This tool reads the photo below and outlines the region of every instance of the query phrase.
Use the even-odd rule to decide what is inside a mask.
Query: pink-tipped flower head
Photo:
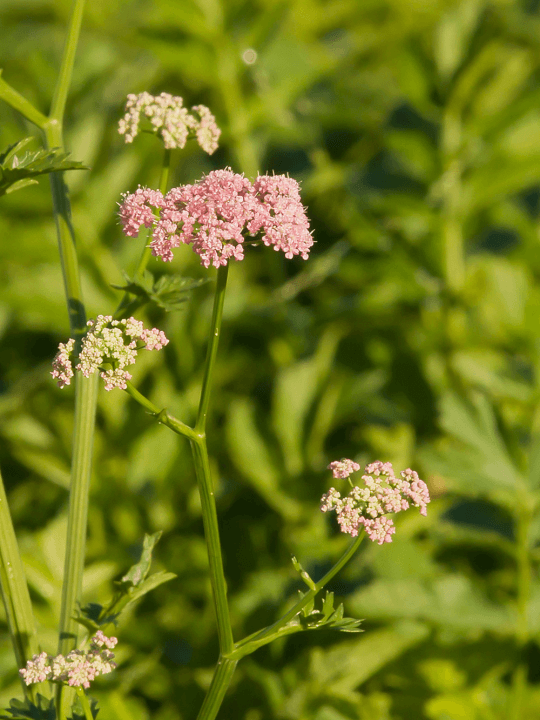
[[[115,669],[114,655],[111,651],[118,641],[115,637],[108,638],[99,630],[92,639],[89,650],[85,652],[77,649],[73,650],[65,656],[61,654],[54,657],[44,652],[39,655],[34,655],[32,659],[28,661],[24,669],[18,670],[26,685],[46,681],[47,680],[66,684],[70,686],[89,688],[92,681],[99,675],[108,673]]]
[[[119,133],[125,136],[126,143],[131,143],[138,133],[141,120],[146,121],[147,128],[162,137],[166,149],[184,148],[188,137],[196,138],[201,148],[210,155],[218,148],[218,141],[221,131],[217,126],[215,118],[208,108],[202,105],[194,106],[191,113],[184,107],[182,98],[165,93],[155,96],[144,92],[137,95],[133,94],[128,95],[124,116],[119,122]]]
[[[132,377],[126,368],[135,363],[138,351],[142,349],[159,350],[169,343],[163,332],[156,328],[146,329],[141,321],[131,318],[116,321],[110,316],[99,315],[95,320],[88,320],[88,330],[82,341],[81,349],[78,358],[74,357],[74,339],[65,344],[60,344],[60,349],[53,363],[52,376],[58,379],[58,385],[62,388],[69,383],[75,369],[87,377],[98,371],[105,384],[105,389],[108,391],[114,388],[126,389],[128,380]]]
[[[200,256],[203,267],[227,265],[228,259],[243,260],[245,243],[259,240],[285,253],[287,259],[299,254],[305,260],[313,243],[305,210],[301,203],[298,184],[293,179],[282,176],[260,176],[253,185],[245,176],[226,169],[211,172],[195,184],[174,188],[163,198],[155,197],[150,202],[147,190],[139,189],[135,196],[126,194],[120,209],[120,215],[125,233],[130,236],[136,234],[141,226],[153,218],[152,253],[166,262],[173,260],[173,250],[183,244],[189,245]],[[159,217],[148,206],[159,209]]]
[[[426,507],[430,500],[429,492],[426,484],[420,479],[415,471],[408,469],[400,473],[400,478],[396,477],[391,463],[376,462],[366,466],[362,477],[363,487],[354,486],[347,496],[343,497],[333,487],[321,498],[321,508],[322,512],[335,511],[341,531],[356,537],[363,526],[370,540],[380,543],[391,542],[391,535],[396,531],[391,518],[385,516],[390,513],[396,513],[407,509],[412,505],[420,508],[421,515],[426,515]],[[348,478],[350,474],[359,470],[360,466],[350,460],[344,459],[329,464],[335,478]]]

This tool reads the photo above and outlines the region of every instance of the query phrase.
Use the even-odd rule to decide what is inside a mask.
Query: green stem
[[[78,43],[84,10],[85,0],[74,0],[72,5],[59,73],[53,97],[50,115],[50,119],[56,121],[61,126],[63,122],[65,107],[71,81],[76,51]]]
[[[236,667],[237,662],[226,658],[220,657],[216,666],[210,687],[197,717],[197,720],[214,720],[220,708]]]
[[[302,610],[328,583],[345,565],[352,557],[360,545],[365,533],[361,533],[349,546],[345,552],[333,567],[315,584],[314,588],[309,590],[289,611],[273,624],[265,629],[245,638],[235,645],[235,649],[228,657],[232,659],[237,660],[246,655],[250,654],[260,647],[271,642],[280,634],[280,630]]]
[[[126,392],[135,400],[153,415],[162,424],[168,427],[179,435],[183,435],[191,440],[201,440],[200,435],[197,434],[196,431],[173,416],[165,409],[161,409],[155,405],[147,398],[143,395],[132,385],[130,381],[126,381]]]
[[[225,295],[228,273],[228,265],[219,267],[218,271],[211,326],[211,333],[207,353],[202,387],[196,423],[195,426],[196,431],[202,434],[206,433],[206,424],[212,384],[214,367],[221,333],[221,327]]]
[[[5,608],[8,629],[12,642],[18,668],[24,668],[26,664],[38,650],[33,612],[27,584],[2,479],[0,474],[0,589]],[[30,694],[29,688],[23,683],[25,694]]]
[[[212,587],[215,610],[218,627],[218,633],[221,655],[229,655],[233,650],[234,645],[227,598],[227,588],[224,574],[214,490],[210,472],[209,461],[205,437],[200,437],[191,441],[191,445],[200,495],[204,529],[209,561],[210,576]]]
[[[82,687],[77,687],[76,692],[79,699],[85,715],[85,720],[94,720],[89,701],[87,695]]]
[[[88,497],[91,472],[93,445],[93,433],[95,418],[98,374],[94,373],[90,378],[85,378],[81,375],[77,378],[75,405],[75,420],[71,482],[69,500],[67,537],[60,621],[59,653],[66,654],[76,646],[79,624],[73,619],[77,609],[77,604],[81,599],[87,526]]]
[[[27,100],[14,89],[0,76],[0,98],[16,110],[28,120],[40,128],[44,129],[48,121],[47,117],[39,111]]]

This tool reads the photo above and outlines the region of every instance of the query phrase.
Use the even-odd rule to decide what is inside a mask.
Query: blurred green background
[[[524,720],[540,717],[540,584],[537,579],[540,533],[539,293],[540,255],[540,10],[538,0],[260,0],[256,2],[205,0],[93,0],[86,10],[66,119],[67,147],[92,170],[68,174],[88,314],[109,313],[118,303],[122,269],[131,270],[141,248],[120,232],[116,212],[121,193],[158,182],[161,153],[156,138],[144,134],[128,147],[116,131],[127,93],[165,91],[210,106],[223,130],[220,149],[209,159],[193,142],[174,156],[174,185],[193,181],[211,169],[231,166],[234,171],[287,173],[299,180],[317,242],[307,263],[256,247],[231,268],[224,329],[209,433],[236,639],[275,620],[300,585],[289,559],[292,553],[318,579],[348,544],[317,504],[332,481],[325,465],[343,456],[416,468],[434,497],[426,519],[413,512],[402,514],[391,546],[366,545],[331,586],[350,614],[364,619],[365,634],[304,633],[262,649],[241,663],[219,717],[247,720],[410,720]],[[112,582],[136,559],[143,533],[164,530],[154,564],[179,576],[144,599],[119,628],[119,671],[95,684],[104,718],[187,720],[196,717],[218,653],[198,497],[187,443],[157,425],[121,391],[100,392],[90,514],[86,599],[100,602],[111,596]],[[47,178],[2,200],[0,220],[0,461],[23,551],[44,649],[54,652],[62,567],[74,391],[59,392],[48,373],[58,342],[67,339],[68,324]],[[49,110],[69,9],[68,0],[2,0],[0,7],[0,64],[5,79],[44,112]],[[196,409],[213,291],[208,283],[177,313],[148,312],[146,318],[172,338],[165,352],[141,357],[133,376],[139,389],[189,423]],[[5,624],[0,613],[0,700],[21,693]],[[0,104],[0,148],[37,132],[5,104]],[[196,257],[184,247],[169,267],[153,259],[150,270],[205,277]]]

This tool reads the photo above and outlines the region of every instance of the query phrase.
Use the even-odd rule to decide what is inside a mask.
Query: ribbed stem
[[[237,662],[226,658],[220,657],[216,666],[210,687],[204,701],[196,720],[214,720],[218,713],[235,670]]]

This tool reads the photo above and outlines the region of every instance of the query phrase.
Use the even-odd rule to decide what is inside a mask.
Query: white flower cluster
[[[87,321],[88,330],[82,342],[82,346],[75,369],[87,377],[98,370],[105,383],[105,389],[110,390],[114,388],[126,389],[126,383],[132,376],[125,368],[135,363],[138,351],[143,348],[149,350],[160,350],[169,342],[164,333],[156,328],[145,329],[142,322],[132,317],[121,320],[113,320],[112,316],[99,315],[96,319]],[[53,361],[52,377],[56,379],[60,388],[69,385],[74,374],[73,361],[74,340],[70,339],[67,343],[60,343],[59,350]]]
[[[218,147],[218,140],[221,132],[216,123],[214,116],[207,107],[202,105],[194,106],[191,113],[184,107],[182,98],[165,93],[155,96],[144,92],[137,95],[133,94],[128,95],[124,116],[119,122],[119,133],[125,136],[126,143],[131,143],[138,133],[141,117],[149,120],[151,129],[155,134],[160,134],[167,149],[183,148],[189,136],[195,137],[203,150],[211,155]]]

